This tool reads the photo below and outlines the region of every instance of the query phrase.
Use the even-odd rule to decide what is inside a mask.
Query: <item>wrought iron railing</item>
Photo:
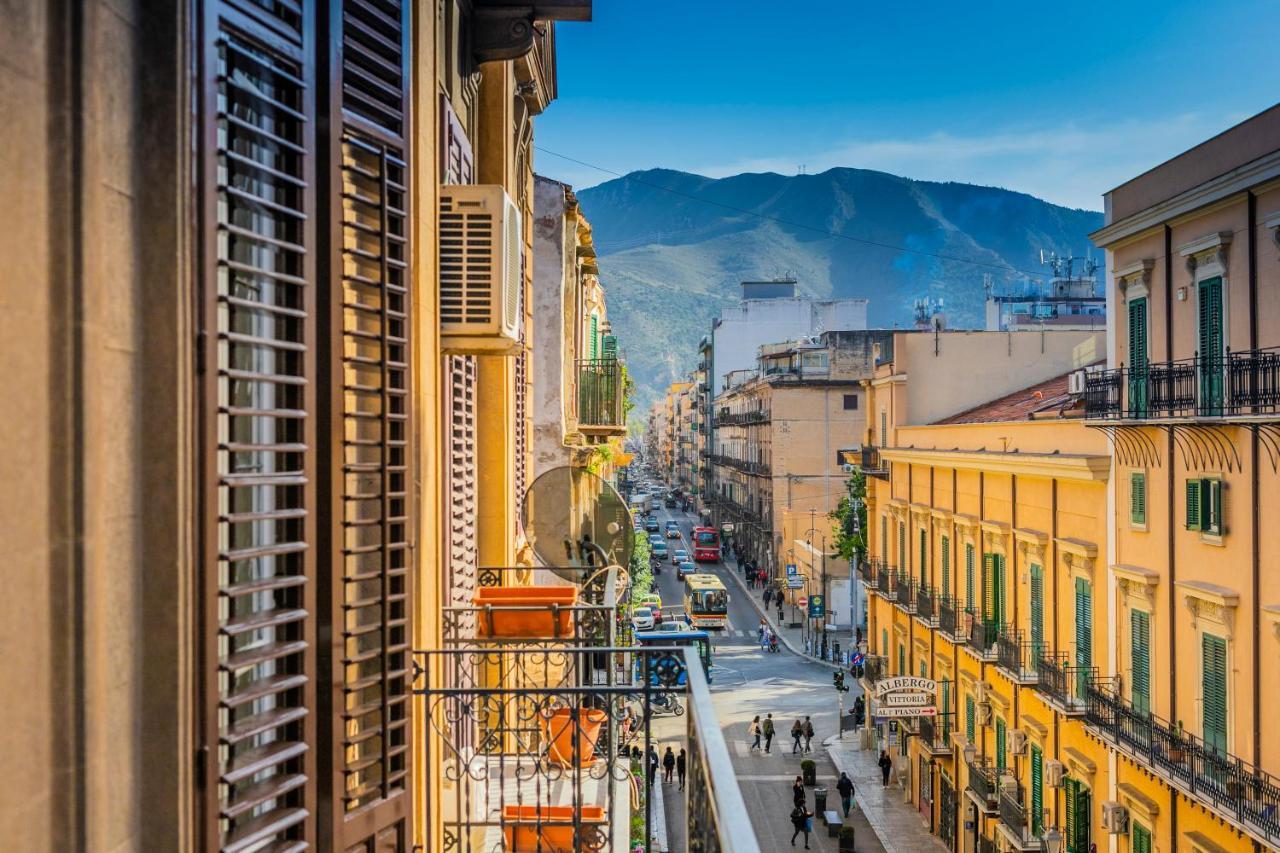
[[[951,747],[950,736],[954,726],[954,713],[949,711],[943,711],[934,716],[921,716],[919,724],[919,734],[925,746],[934,752],[948,751]]]
[[[937,618],[936,596],[933,590],[924,586],[918,586],[915,592],[915,601],[916,615],[931,623]]]
[[[861,469],[865,475],[883,478],[888,476],[888,464],[881,457],[879,448],[874,446],[863,446],[861,453]]]
[[[998,808],[1000,822],[1025,845],[1037,840],[1030,833],[1024,788],[1021,784],[1012,785],[1002,780]]]
[[[771,466],[768,462],[762,461],[744,460],[721,454],[711,454],[711,463],[733,468],[744,473],[767,476],[771,474]]]
[[[1087,373],[1085,381],[1085,418],[1092,420],[1138,420],[1152,418],[1211,418],[1280,413],[1280,347],[1238,351],[1207,357],[1197,354],[1190,358]]]
[[[968,629],[966,641],[967,645],[983,657],[994,657],[996,641],[1000,630],[997,625],[983,619],[971,609],[965,609],[965,619]]]
[[[997,804],[998,786],[998,777],[996,768],[979,761],[967,761],[968,771],[968,789],[990,809],[994,810]]]
[[[896,569],[883,561],[873,560],[870,565],[876,591],[884,597],[889,598],[894,589],[894,580],[896,573]]]
[[[746,425],[764,423],[770,420],[770,411],[761,409],[742,412],[733,412],[723,411],[717,418],[717,424],[724,426]]]
[[[1004,625],[1000,630],[996,641],[997,665],[1011,675],[1016,681],[1025,682],[1034,681],[1037,677],[1035,663],[1041,649],[1026,638],[1022,631]]]
[[[964,614],[957,600],[945,594],[938,599],[938,613],[939,629],[954,639],[963,640],[967,635],[962,618]]]
[[[1280,847],[1280,779],[1235,756],[1206,744],[1202,739],[1155,715],[1134,708],[1129,701],[1121,697],[1114,681],[1095,680],[1087,688],[1086,724],[1105,740],[1180,788],[1193,799],[1210,807],[1215,815],[1227,820],[1272,847]]]
[[[870,655],[865,658],[863,666],[863,678],[867,684],[873,685],[889,675],[888,657],[884,655]]]
[[[594,428],[625,428],[623,413],[624,392],[623,387],[622,362],[615,358],[578,359],[578,406],[577,419],[579,427]]]
[[[415,652],[415,691],[425,699],[424,725],[428,726],[426,765],[440,768],[442,790],[425,795],[426,821],[443,825],[445,851],[484,853],[493,850],[549,849],[578,852],[623,849],[630,834],[628,799],[632,783],[644,787],[644,780],[631,780],[631,756],[657,746],[649,727],[656,701],[685,701],[689,752],[687,832],[689,850],[758,852],[753,833],[740,831],[750,824],[697,653],[686,648],[510,648],[474,647]],[[580,663],[601,651],[608,655],[635,654],[635,677],[615,683],[595,684]],[[646,797],[645,838],[651,837],[652,814]]]
[[[998,848],[995,840],[980,835],[978,839],[977,853],[998,853]]]
[[[1086,688],[1098,678],[1097,667],[1084,667],[1073,664],[1068,654],[1059,652],[1043,652],[1036,658],[1037,689],[1067,714],[1084,713],[1086,706]]]
[[[894,584],[894,599],[897,604],[905,608],[909,613],[915,610],[915,584],[907,572],[899,570],[896,576]]]

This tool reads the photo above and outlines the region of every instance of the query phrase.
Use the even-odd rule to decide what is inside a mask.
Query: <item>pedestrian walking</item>
[[[772,591],[771,587],[766,587],[764,591],[763,596],[764,605],[766,610],[768,609],[772,599]]]
[[[806,796],[806,792],[802,776],[797,776],[793,785],[793,805],[801,808],[805,808]]]
[[[888,787],[892,765],[892,760],[886,750],[882,750],[878,763],[882,774],[882,787]]]
[[[770,628],[766,627],[761,645],[762,651],[768,651],[773,641],[774,635]]]
[[[771,713],[768,713],[762,725],[764,737],[764,752],[769,755],[771,748],[771,744],[775,734],[775,726]]]
[[[758,628],[758,642],[763,646],[767,630],[767,624],[765,619],[761,617]]]
[[[810,717],[806,716],[803,728],[804,738],[805,739],[804,748],[805,753],[811,752],[811,741],[815,735],[815,731]]]
[[[795,846],[795,840],[798,835],[803,834],[804,842],[804,848],[809,850],[809,836],[812,826],[812,814],[802,805],[797,805],[791,812],[791,820],[794,830],[791,839],[791,846]]]
[[[801,720],[797,718],[791,728],[790,733],[793,739],[793,754],[801,753],[801,739],[803,735],[803,726]]]
[[[779,623],[781,623],[783,619],[783,601],[780,593],[778,600],[777,607],[777,618]]]
[[[657,776],[659,763],[659,759],[656,751],[651,745],[648,750],[647,759],[647,771],[648,769],[647,780],[648,784],[651,788]]]
[[[672,781],[672,775],[674,771],[676,763],[676,759],[672,747],[668,746],[662,760],[662,764],[664,771],[664,781],[669,785]]]
[[[681,748],[676,759],[676,768],[678,779],[678,790],[684,790],[685,786],[687,770],[687,756],[685,748]]]
[[[848,818],[850,812],[854,790],[853,784],[847,773],[842,772],[836,786],[838,792],[840,796],[844,817]]]
[[[759,749],[761,745],[762,727],[760,722],[760,718],[757,714],[749,726],[749,731],[753,738],[753,742],[750,748],[752,750]]]

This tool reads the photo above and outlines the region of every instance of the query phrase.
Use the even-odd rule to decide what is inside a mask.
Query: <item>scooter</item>
[[[651,696],[650,703],[650,715],[654,717],[667,715],[682,716],[685,710],[677,697],[661,693],[656,693]]]

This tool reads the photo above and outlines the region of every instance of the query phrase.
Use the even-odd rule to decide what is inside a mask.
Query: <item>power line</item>
[[[981,261],[905,247],[887,243],[855,237],[820,227],[792,221],[700,197],[609,169],[536,145],[535,150],[588,168],[693,201],[779,224],[790,226],[865,245],[943,260],[1022,274],[1038,279],[1045,278],[1044,272],[1026,270],[1009,265]]]

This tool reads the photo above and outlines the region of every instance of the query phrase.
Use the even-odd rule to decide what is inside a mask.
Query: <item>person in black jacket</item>
[[[888,787],[892,765],[892,761],[886,750],[882,750],[878,763],[882,773],[882,786]]]
[[[672,748],[668,746],[662,760],[662,764],[664,771],[664,782],[668,784],[672,783],[672,777],[676,763],[676,759],[674,754]]]
[[[678,790],[684,790],[686,781],[687,767],[687,757],[685,748],[681,748],[676,759],[676,768],[678,779]]]
[[[853,784],[847,773],[842,772],[836,786],[838,792],[840,796],[844,817],[848,817],[850,812],[854,790]]]
[[[803,808],[805,805],[806,793],[802,776],[797,776],[793,786],[793,804],[798,807]]]
[[[803,833],[805,849],[809,849],[809,838],[811,815],[803,805],[797,805],[792,811],[790,817],[794,830],[791,839],[791,846],[795,846],[795,840],[797,835]]]

